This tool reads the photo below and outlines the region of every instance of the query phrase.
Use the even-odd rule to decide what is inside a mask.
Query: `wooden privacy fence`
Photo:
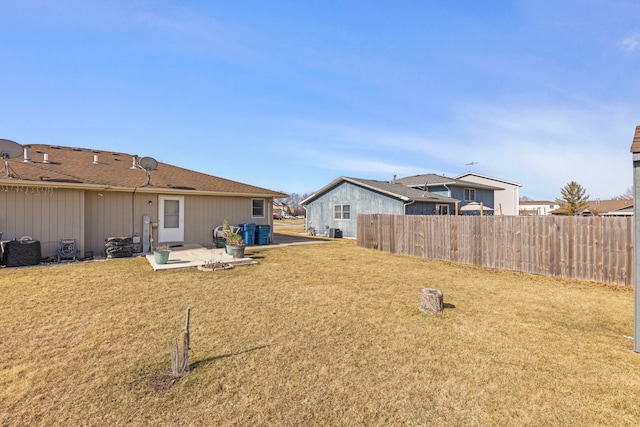
[[[387,252],[500,269],[628,286],[633,286],[632,262],[633,258],[633,217],[487,216],[440,216],[360,214],[358,218],[357,242],[359,246]]]

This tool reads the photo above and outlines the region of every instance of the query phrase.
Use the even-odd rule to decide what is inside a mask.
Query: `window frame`
[[[266,214],[266,203],[265,199],[252,199],[252,218],[265,218]],[[262,202],[261,211],[261,215],[256,215],[255,211],[256,207],[255,202],[259,202],[257,201]]]
[[[475,189],[471,188],[464,188],[464,201],[476,201],[475,194]]]
[[[447,204],[436,204],[436,214],[439,215],[449,215],[449,205]],[[447,212],[443,213],[442,212],[443,210]]]
[[[351,215],[350,204],[336,204],[335,206],[334,204],[334,209],[333,216],[334,220],[349,220],[351,219]]]

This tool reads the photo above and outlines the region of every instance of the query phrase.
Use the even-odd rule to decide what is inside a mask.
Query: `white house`
[[[520,215],[529,216],[547,215],[551,215],[551,212],[559,208],[559,204],[553,201],[520,201]]]
[[[468,172],[456,177],[456,179],[502,188],[503,190],[494,192],[494,201],[495,215],[519,215],[519,188],[523,185],[502,179],[486,176],[470,172]]]

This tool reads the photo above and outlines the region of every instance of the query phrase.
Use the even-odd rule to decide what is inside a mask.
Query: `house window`
[[[179,220],[180,218],[179,209],[180,204],[179,200],[165,200],[164,205],[164,228],[179,228]]]
[[[264,211],[265,203],[264,199],[253,199],[252,202],[252,217],[256,218],[262,218],[265,216]]]
[[[339,220],[341,219],[346,220],[350,219],[350,205],[335,205],[334,208],[334,219]]]
[[[464,191],[464,200],[467,201],[475,201],[475,189],[465,188]]]
[[[447,205],[439,204],[441,205],[436,205],[437,213],[439,215],[448,215],[449,213],[449,206]]]

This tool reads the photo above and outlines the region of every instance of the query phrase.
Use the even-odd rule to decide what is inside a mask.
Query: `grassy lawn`
[[[259,247],[248,250],[260,264],[211,273],[190,269],[153,272],[144,258],[33,268],[0,270],[0,325],[0,371],[0,425],[531,425],[637,425],[640,418],[640,357],[632,348],[633,314],[633,292],[628,289],[468,267],[376,252],[357,247],[353,241],[342,240],[320,245],[275,248]],[[169,369],[169,344],[180,336],[186,308],[191,306],[191,372],[174,385],[162,390],[156,375]],[[421,287],[441,288],[447,309],[440,315],[427,315],[418,310]]]

